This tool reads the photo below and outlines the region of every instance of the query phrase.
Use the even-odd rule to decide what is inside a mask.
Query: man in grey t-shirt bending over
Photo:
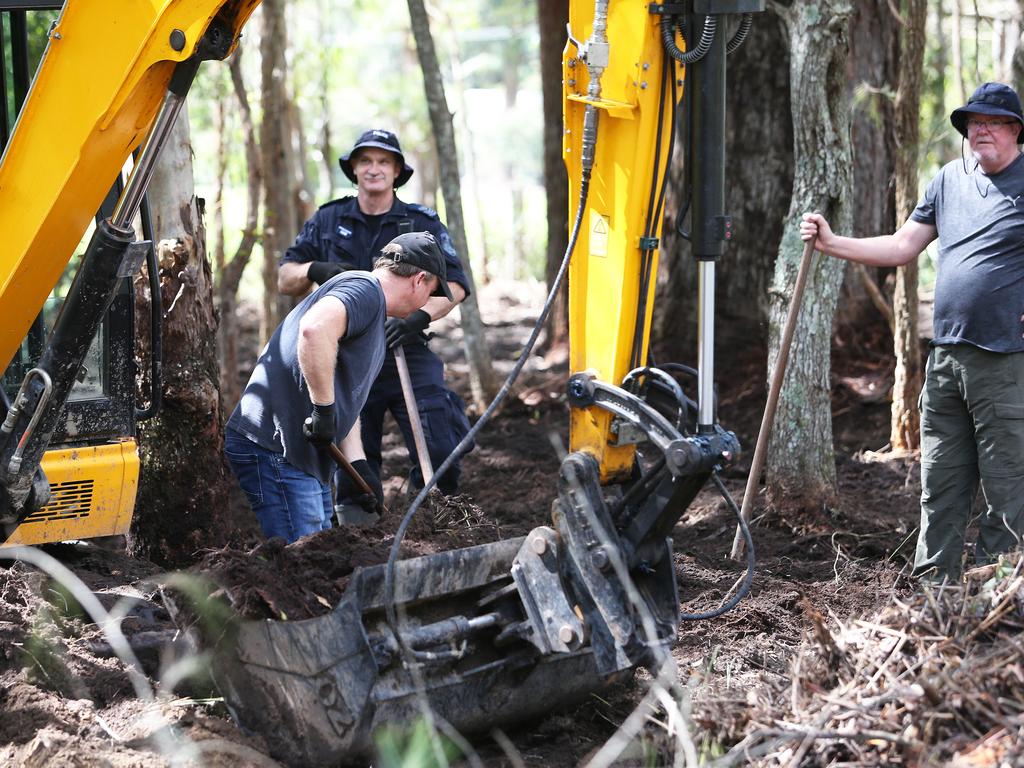
[[[951,123],[969,143],[970,157],[948,163],[929,184],[922,200],[904,225],[893,235],[870,238],[849,238],[835,235],[822,215],[805,214],[799,230],[806,241],[817,235],[819,249],[833,256],[873,266],[897,267],[914,259],[937,237],[939,242],[934,312],[934,330],[922,398],[922,515],[913,574],[927,578],[959,579],[965,530],[980,481],[988,505],[981,523],[975,558],[980,564],[1017,545],[1024,534],[1024,162],[1019,145],[1024,141],[1024,120],[1018,95],[1006,85],[986,82],[975,91],[966,105],[952,112]]]
[[[351,270],[327,280],[290,312],[262,351],[240,401],[228,421],[225,448],[227,459],[254,509],[266,537],[279,536],[291,542],[305,535],[330,527],[332,508],[329,485],[333,464],[326,447],[342,436],[341,451],[377,495],[359,499],[370,512],[382,498],[380,479],[368,468],[359,433],[358,416],[385,357],[385,317],[404,317],[422,307],[432,294],[450,297],[444,257],[430,232],[401,234],[382,249],[372,272]]]

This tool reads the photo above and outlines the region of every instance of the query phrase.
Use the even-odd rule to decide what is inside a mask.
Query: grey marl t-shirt
[[[945,165],[929,184],[911,219],[936,226],[939,240],[934,312],[934,345],[967,343],[989,351],[1005,353],[1024,351],[1024,213],[1024,154],[1000,172],[987,177],[979,167],[967,173],[960,159]]]
[[[329,279],[293,309],[277,329],[261,353],[240,401],[225,425],[268,450],[281,453],[290,464],[328,483],[335,466],[328,453],[307,442],[302,433],[302,425],[313,409],[308,388],[299,368],[297,347],[300,321],[312,305],[322,299],[342,301],[347,311],[347,329],[338,346],[335,376],[335,407],[336,433],[339,438],[348,434],[364,404],[385,357],[385,298],[379,282],[369,272],[349,271]]]

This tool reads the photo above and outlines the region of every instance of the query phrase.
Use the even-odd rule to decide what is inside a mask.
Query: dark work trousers
[[[464,404],[458,395],[444,386],[443,363],[425,344],[408,344],[404,347],[432,467],[436,471],[469,430]],[[418,461],[414,438],[393,354],[389,353],[360,415],[361,436],[368,463],[379,475],[381,470],[384,413],[390,411],[403,435],[411,464],[411,482],[414,489],[422,488],[424,484]],[[458,460],[438,481],[437,486],[444,494],[456,493],[461,470]],[[344,503],[352,493],[352,481],[338,473],[338,503]]]
[[[921,524],[913,574],[924,577],[959,579],[965,534],[973,501],[980,483],[987,507],[982,515],[975,557],[978,564],[993,561],[996,555],[1016,547],[1024,531],[1024,353],[992,353],[968,344],[933,346],[929,355],[921,401],[922,471]]]

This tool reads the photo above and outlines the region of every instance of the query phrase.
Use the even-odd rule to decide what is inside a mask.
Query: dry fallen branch
[[[769,697],[759,697],[740,741],[713,765],[801,766],[838,763],[901,764],[943,763],[958,760],[971,765],[1024,764],[1024,644],[1019,637],[1024,621],[1024,562],[1017,556],[973,573],[961,584],[925,585],[908,600],[895,597],[875,616],[843,623],[804,604],[812,629],[790,664],[790,679],[773,685]]]

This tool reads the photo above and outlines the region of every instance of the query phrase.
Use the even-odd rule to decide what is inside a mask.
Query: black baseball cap
[[[951,123],[962,136],[967,137],[967,122],[970,114],[981,114],[1014,118],[1024,127],[1024,116],[1018,94],[1009,86],[996,82],[987,82],[978,87],[965,105],[954,110],[950,116]],[[1024,131],[1020,130],[1017,137],[1017,144],[1024,143]]]
[[[400,146],[399,139],[395,133],[384,129],[371,129],[363,133],[349,152],[338,160],[343,172],[351,182],[358,183],[352,166],[351,159],[360,149],[371,147],[385,150],[397,155],[402,167],[394,182],[394,188],[398,188],[405,184],[414,173],[414,169],[406,162]]]
[[[454,298],[446,278],[446,263],[445,258],[433,235],[429,231],[400,234],[381,249],[381,256],[388,258],[397,263],[408,263],[436,276],[439,280],[439,287],[430,295],[443,296],[454,302]]]

